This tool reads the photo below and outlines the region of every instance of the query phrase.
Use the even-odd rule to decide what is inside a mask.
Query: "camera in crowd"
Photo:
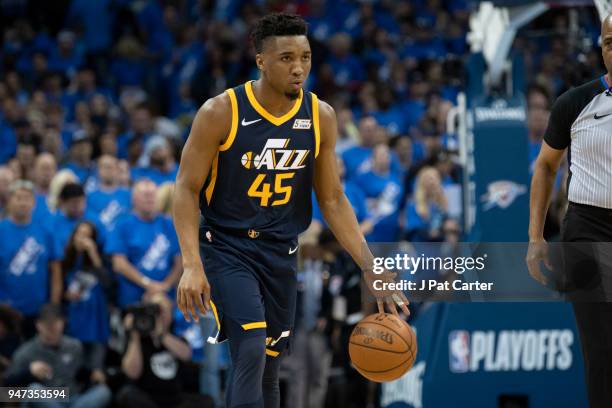
[[[157,319],[160,314],[160,307],[158,304],[145,302],[141,302],[130,306],[127,308],[127,312],[133,314],[133,323],[132,328],[142,335],[147,335],[153,332],[155,328]]]

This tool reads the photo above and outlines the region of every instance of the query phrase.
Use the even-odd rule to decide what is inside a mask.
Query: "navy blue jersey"
[[[265,237],[284,240],[293,238],[306,229],[311,221],[311,196],[315,160],[319,149],[319,133],[318,100],[315,94],[301,91],[292,109],[281,117],[273,116],[262,107],[255,98],[250,81],[243,85],[226,91],[230,98],[232,110],[232,121],[230,133],[214,158],[209,178],[205,187],[201,207],[205,225],[215,228],[245,232],[252,238]]]

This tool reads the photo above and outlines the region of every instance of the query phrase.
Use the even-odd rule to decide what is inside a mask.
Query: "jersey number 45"
[[[279,173],[274,175],[274,191],[271,190],[271,183],[263,182],[266,178],[266,174],[258,174],[248,190],[248,196],[251,197],[260,198],[260,205],[264,207],[268,206],[269,202],[273,195],[282,195],[282,197],[272,201],[271,205],[274,206],[279,205],[283,205],[289,202],[292,192],[292,186],[284,186],[283,181],[293,178],[295,174],[293,171],[289,173]]]

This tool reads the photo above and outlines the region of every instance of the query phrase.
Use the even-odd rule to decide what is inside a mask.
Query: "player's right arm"
[[[575,100],[569,91],[558,98],[552,107],[547,128],[543,138],[541,149],[536,161],[531,185],[530,200],[529,246],[526,260],[530,275],[544,285],[546,280],[540,269],[540,261],[544,261],[547,267],[551,268],[548,256],[548,246],[543,236],[544,226],[547,210],[551,199],[554,180],[565,151],[570,144],[571,138],[571,126],[581,108],[577,110]]]
[[[543,284],[546,284],[546,279],[540,269],[539,261],[544,261],[547,267],[552,268],[548,259],[548,254],[547,245],[544,239],[543,233],[547,210],[550,203],[554,183],[559,166],[564,154],[565,150],[556,149],[550,146],[544,141],[542,144],[541,150],[535,164],[534,172],[531,185],[530,202],[529,248],[526,260],[528,265],[529,272],[533,278]]]
[[[198,320],[197,307],[201,313],[205,314],[209,307],[210,289],[201,260],[199,250],[199,224],[200,220],[199,197],[215,156],[221,144],[229,133],[231,125],[231,106],[229,97],[226,92],[207,101],[199,110],[194,119],[190,134],[183,149],[175,186],[173,208],[173,217],[182,255],[183,271],[177,290],[177,305],[185,317],[189,321],[189,311],[196,321]]]

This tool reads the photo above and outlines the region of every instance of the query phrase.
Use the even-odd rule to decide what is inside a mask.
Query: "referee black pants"
[[[570,203],[563,224],[563,233],[566,288],[567,297],[572,303],[581,342],[589,404],[591,408],[612,408],[612,210]]]

